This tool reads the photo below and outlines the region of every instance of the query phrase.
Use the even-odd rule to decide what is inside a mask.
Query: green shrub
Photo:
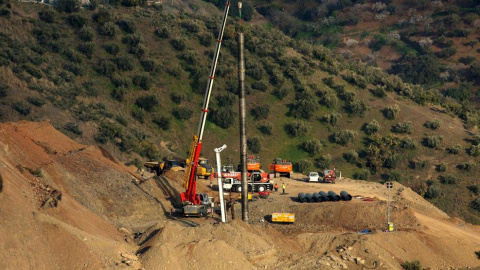
[[[335,94],[331,93],[325,95],[320,98],[319,103],[326,106],[331,109],[336,107],[338,103],[338,100]]]
[[[117,87],[119,88],[114,88],[111,93],[111,97],[121,102],[124,101],[124,98],[128,91],[129,90],[125,87]]]
[[[251,85],[252,89],[258,90],[264,92],[266,91],[268,86],[267,82],[260,80],[261,81],[256,81]]]
[[[110,44],[105,46],[105,51],[110,54],[114,56],[116,56],[119,52],[120,48],[119,48],[118,44]]]
[[[389,106],[383,109],[382,112],[385,118],[389,120],[393,120],[397,118],[400,111],[400,107],[396,104],[395,105]]]
[[[247,145],[248,151],[253,153],[256,154],[260,153],[261,149],[261,145],[260,140],[258,137],[252,137],[247,139]]]
[[[432,199],[437,198],[441,193],[441,191],[439,187],[435,184],[427,187],[427,190],[424,196],[426,197],[424,198]]]
[[[62,11],[68,13],[76,12],[80,10],[81,4],[79,0],[59,0],[56,2],[56,6],[59,11]]]
[[[308,169],[312,166],[312,162],[306,159],[303,159],[299,161],[297,165],[297,169],[299,172],[306,173]]]
[[[161,38],[169,38],[170,36],[170,31],[169,27],[165,26],[162,27],[157,29],[154,32],[155,35]]]
[[[134,69],[135,59],[130,56],[121,56],[116,58],[115,57],[115,62],[119,70],[128,71],[130,71]]]
[[[359,159],[359,155],[356,151],[352,149],[347,152],[343,154],[343,158],[349,163],[351,164],[355,164],[357,163]]]
[[[140,87],[144,90],[148,90],[151,88],[152,80],[149,76],[145,75],[135,75],[132,81],[135,86],[139,86]]]
[[[211,115],[212,115],[211,119],[213,123],[214,123],[218,126],[224,129],[226,129],[233,125],[237,116],[236,112],[230,107],[221,107],[214,111],[213,111]]]
[[[116,22],[116,23],[122,31],[127,32],[125,33],[133,34],[136,30],[136,25],[134,21],[126,19],[123,19]]]
[[[113,17],[111,13],[106,9],[104,8],[100,8],[102,9],[99,9],[97,13],[96,13],[92,16],[93,20],[101,25],[102,25],[108,22],[111,22]]]
[[[177,104],[180,104],[187,99],[187,95],[183,93],[173,92],[170,95],[170,99]]]
[[[72,14],[67,17],[67,22],[73,27],[79,29],[83,27],[87,22],[87,18],[84,16],[80,14]]]
[[[411,122],[405,121],[407,122],[404,122],[398,123],[392,126],[391,131],[395,133],[404,134],[412,134],[413,132],[413,126]]]
[[[106,59],[101,59],[95,68],[97,72],[101,74],[106,76],[110,76],[115,73],[115,72],[117,69],[117,65],[111,61]]]
[[[86,55],[88,59],[92,59],[93,53],[94,53],[94,49],[95,47],[93,42],[89,41],[79,45],[77,49],[85,55]]]
[[[470,203],[470,207],[475,210],[480,212],[480,198],[478,198],[474,200]],[[479,257],[480,260],[480,251],[478,251],[474,254],[476,254],[478,258]]]
[[[447,165],[444,163],[440,163],[442,164],[437,165],[435,169],[436,169],[437,172],[445,172],[447,168]]]
[[[426,135],[422,140],[422,144],[427,147],[431,148],[440,149],[443,145],[443,136],[439,135]]]
[[[146,72],[150,72],[155,70],[156,65],[155,61],[148,59],[144,59],[146,60],[142,60],[141,63],[142,66]]]
[[[476,162],[472,161],[466,161],[468,162],[461,163],[457,165],[457,169],[465,171],[467,171],[467,172],[472,170],[476,168]]]
[[[146,110],[145,110],[142,108],[134,107],[131,113],[132,117],[141,123],[145,123],[146,114]]]
[[[278,99],[283,100],[287,95],[288,97],[288,95],[290,91],[288,88],[284,87],[278,87],[280,88],[276,88],[273,92],[273,93]]]
[[[417,170],[424,169],[428,166],[429,162],[428,160],[411,160],[413,161],[409,161],[409,167],[412,169]]]
[[[3,98],[7,97],[9,93],[10,89],[11,88],[7,85],[0,82],[0,99]]]
[[[332,138],[333,142],[334,142],[341,145],[346,145],[351,142],[355,141],[357,134],[357,132],[352,130],[343,130],[341,131],[335,132],[332,136]]]
[[[171,118],[165,116],[161,116],[153,119],[152,122],[162,129],[166,131],[170,129],[171,125]]]
[[[159,102],[157,97],[153,95],[146,95],[148,96],[138,97],[135,103],[138,107],[143,109],[148,112],[149,112],[153,111],[155,107],[159,104]]]
[[[34,96],[29,96],[28,98],[27,96],[27,101],[31,104],[35,106],[40,107],[46,104],[46,101],[42,98]]]
[[[19,101],[20,102],[15,102],[11,104],[12,108],[22,115],[25,116],[27,116],[31,111],[31,106],[23,102]]]
[[[404,149],[411,150],[413,150],[417,148],[417,143],[412,138],[408,137],[406,138],[404,138],[400,143],[400,147]]]
[[[476,157],[480,155],[480,145],[472,145],[467,151],[468,154],[472,156]]]
[[[366,111],[370,110],[370,106],[365,101],[361,100],[355,100],[351,102],[349,102],[346,106],[346,107],[349,113],[349,116],[355,116],[364,117],[366,112]]]
[[[98,30],[99,34],[104,36],[113,37],[117,34],[117,26],[112,22],[106,22],[98,28]]]
[[[73,122],[69,122],[64,125],[64,129],[70,132],[71,132],[76,135],[82,135],[83,133],[80,129],[78,124]]]
[[[302,136],[307,135],[310,130],[310,125],[306,122],[302,120],[295,120],[291,122],[287,124],[286,124],[284,128],[287,134],[293,137]]]
[[[450,146],[446,148],[447,153],[452,154],[459,154],[462,149],[462,145],[460,144],[456,144],[451,146]]]
[[[41,20],[47,23],[53,23],[57,14],[55,11],[55,10],[50,9],[46,9],[38,12],[40,20]]]
[[[430,121],[426,121],[424,124],[425,127],[433,130],[437,130],[440,126],[442,122],[442,121],[438,119],[434,119]]]
[[[214,39],[215,40],[214,36],[210,33],[206,33],[204,34],[199,36],[199,40],[200,44],[204,46],[205,47],[210,47],[213,43]]]
[[[262,123],[258,125],[258,130],[264,134],[267,135],[272,135],[272,133],[273,125],[269,123]]]
[[[407,262],[402,263],[401,265],[404,270],[423,270],[423,268],[418,260],[415,261]]]
[[[313,139],[303,143],[303,148],[309,155],[309,156],[313,157],[319,154],[322,148],[322,143],[317,139]]]
[[[172,113],[176,119],[185,120],[186,120],[190,119],[193,114],[193,110],[189,108],[185,107],[178,107],[180,108],[175,108]]]
[[[321,120],[333,126],[335,126],[338,122],[340,118],[341,120],[341,114],[339,113],[333,113],[331,114],[327,114],[323,116]]]
[[[117,138],[121,137],[122,129],[121,127],[113,123],[109,122],[103,122],[99,125],[97,133],[95,136],[95,140],[100,143],[104,144]]]
[[[330,155],[331,154],[325,154],[321,156],[316,160],[316,163],[317,167],[324,169],[329,168],[331,163],[332,159]]]
[[[91,41],[93,40],[94,36],[94,32],[92,28],[87,26],[84,26],[80,29],[79,34],[80,39],[81,39],[86,42]]]
[[[474,252],[477,257],[477,259],[479,259],[480,261],[480,250],[478,251],[476,251]],[[478,202],[474,204],[479,205],[480,205],[480,202]]]
[[[183,51],[186,47],[186,42],[184,38],[173,38],[170,42],[170,43],[175,50],[179,51]]]
[[[380,124],[375,119],[368,123],[366,123],[362,126],[362,130],[368,135],[376,134],[379,130],[380,128]]]
[[[268,118],[270,111],[270,106],[269,104],[265,104],[265,105],[258,106],[252,109],[251,112],[251,113],[255,120],[266,119]]]
[[[459,180],[458,178],[453,175],[449,174],[448,174],[444,176],[439,176],[439,179],[441,183],[451,185],[456,184]]]
[[[353,178],[355,179],[362,180],[368,180],[371,174],[369,170],[367,169],[363,169],[359,171],[358,171],[353,174]]]
[[[372,93],[375,97],[382,98],[386,97],[386,88],[385,86],[377,85],[372,91]]]

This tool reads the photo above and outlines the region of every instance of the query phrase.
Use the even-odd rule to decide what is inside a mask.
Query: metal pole
[[[387,182],[388,196],[387,211],[387,225],[391,224],[390,223],[390,189],[391,189],[389,184]]]
[[[226,221],[225,208],[224,204],[223,187],[222,182],[221,165],[220,152],[227,148],[225,144],[219,148],[215,148],[214,150],[216,154],[217,164],[217,179],[219,191],[219,197],[221,210],[221,214],[222,222],[225,223]]]
[[[240,148],[241,180],[242,212],[242,219],[244,222],[248,222],[248,182],[247,165],[246,158],[247,160],[246,126],[245,121],[246,123],[245,87],[244,85],[245,77],[244,52],[244,33],[238,33],[238,46],[239,50],[238,61],[239,94],[239,107],[240,115],[239,113],[240,122]]]

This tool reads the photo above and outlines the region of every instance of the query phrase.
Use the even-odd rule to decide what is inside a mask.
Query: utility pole
[[[388,191],[387,211],[387,231],[393,231],[393,223],[391,226],[390,219],[390,191],[393,187],[393,183],[391,182],[386,182],[386,186]]]
[[[219,196],[221,212],[221,218],[223,223],[227,222],[226,221],[225,208],[224,204],[223,187],[222,182],[221,163],[220,152],[221,152],[228,147],[225,144],[219,148],[215,148],[214,150],[216,154],[217,164],[217,180],[219,191]]]
[[[248,223],[249,219],[248,214],[248,188],[247,157],[247,150],[246,127],[246,117],[245,84],[245,73],[244,50],[244,34],[239,27],[240,31],[237,33],[238,41],[238,61],[239,99],[240,141],[240,153],[241,175],[241,187],[242,209],[242,220]],[[237,3],[240,11],[243,3],[239,2]],[[239,14],[241,15],[241,10]]]

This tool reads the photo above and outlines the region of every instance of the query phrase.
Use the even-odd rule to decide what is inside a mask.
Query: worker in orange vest
[[[275,192],[278,192],[278,184],[276,183],[275,182],[274,187]]]

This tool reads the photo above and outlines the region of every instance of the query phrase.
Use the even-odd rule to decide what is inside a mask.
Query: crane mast
[[[225,27],[231,3],[231,0],[226,0],[225,7],[221,27],[218,35],[216,48],[212,62],[207,86],[200,118],[197,135],[193,136],[192,144],[190,148],[190,152],[185,177],[184,186],[187,190],[183,193],[181,193],[181,199],[184,204],[191,204],[196,205],[201,204],[205,201],[200,195],[196,194],[196,173],[202,146],[202,142],[209,104],[218,60]]]

